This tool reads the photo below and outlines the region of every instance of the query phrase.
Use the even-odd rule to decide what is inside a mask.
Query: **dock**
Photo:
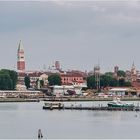
[[[140,111],[140,107],[127,108],[123,107],[110,107],[106,106],[102,107],[94,107],[96,106],[92,107],[88,107],[76,106],[65,106],[67,107],[64,106],[63,108],[59,108],[58,106],[58,108],[54,108],[54,109],[63,110],[92,110],[97,111],[95,110],[102,111],[104,110],[105,111]],[[54,110],[51,108],[46,108],[49,110]]]
[[[140,108],[138,107],[131,108],[119,107],[107,107],[109,106],[101,107],[81,107],[75,106],[77,107],[66,107],[63,109],[72,110],[97,110],[101,111],[105,110],[108,111],[106,110],[111,111],[140,111]]]

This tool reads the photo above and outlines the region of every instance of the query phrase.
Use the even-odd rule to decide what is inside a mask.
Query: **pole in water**
[[[43,137],[43,136],[40,128],[38,131],[38,139],[44,138]]]

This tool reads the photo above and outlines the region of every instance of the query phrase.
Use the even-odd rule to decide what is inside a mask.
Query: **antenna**
[[[99,64],[95,66],[94,69],[95,80],[97,92],[98,91],[100,90],[100,68]]]

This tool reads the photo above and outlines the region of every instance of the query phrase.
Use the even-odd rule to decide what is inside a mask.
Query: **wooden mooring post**
[[[38,139],[42,139],[43,137],[41,130],[40,128],[38,131]]]

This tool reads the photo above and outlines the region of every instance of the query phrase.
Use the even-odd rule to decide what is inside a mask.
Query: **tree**
[[[125,82],[124,78],[120,78],[122,79],[119,79],[119,86],[123,87],[124,85],[125,87]]]
[[[12,81],[12,86],[13,84],[12,89],[14,89],[16,88],[16,86],[18,78],[17,72],[16,72],[12,70],[10,70],[9,73],[10,77]]]
[[[111,72],[107,72],[109,73],[106,73],[102,75],[101,75],[100,79],[100,83],[101,87],[113,86],[114,87],[118,86],[119,84],[118,80],[114,78],[112,73]]]
[[[44,85],[44,81],[42,80],[38,81],[40,82],[40,86],[43,87]]]
[[[101,78],[100,83],[103,88],[104,87],[110,86],[110,84],[113,78],[112,77],[112,76],[104,74],[105,75],[101,75],[100,80]]]
[[[30,78],[27,74],[24,79],[25,85],[27,89],[30,88]]]
[[[105,75],[108,76],[113,77],[113,73],[111,72],[106,72]]]
[[[125,82],[125,86],[130,87],[131,86],[131,82],[127,81]]]
[[[61,85],[61,79],[60,75],[56,74],[53,74],[48,77],[49,84],[50,86],[55,85]]]
[[[110,86],[113,87],[115,87],[119,85],[119,83],[117,79],[113,78],[112,78],[110,82]]]
[[[117,76],[121,77],[125,77],[126,75],[126,74],[123,70],[119,70],[117,73]]]
[[[87,87],[90,89],[95,89],[96,88],[95,77],[96,76],[91,76],[87,77]]]
[[[0,70],[0,73],[1,75],[5,75],[4,77],[2,76],[3,78],[5,77],[6,78],[6,80],[9,80],[9,81],[7,81],[7,85],[9,83],[8,87],[5,87],[6,90],[8,88],[9,90],[14,90],[16,86],[17,83],[17,79],[18,79],[17,72],[12,70],[8,70],[8,69],[2,69],[2,70]],[[3,80],[4,82],[5,80]],[[6,76],[7,75],[7,76]],[[6,77],[7,77],[7,78]],[[3,83],[4,84],[4,83]],[[4,89],[3,90],[4,90]]]
[[[12,80],[11,80],[9,75],[5,74],[0,74],[0,90],[11,90],[12,88]]]

